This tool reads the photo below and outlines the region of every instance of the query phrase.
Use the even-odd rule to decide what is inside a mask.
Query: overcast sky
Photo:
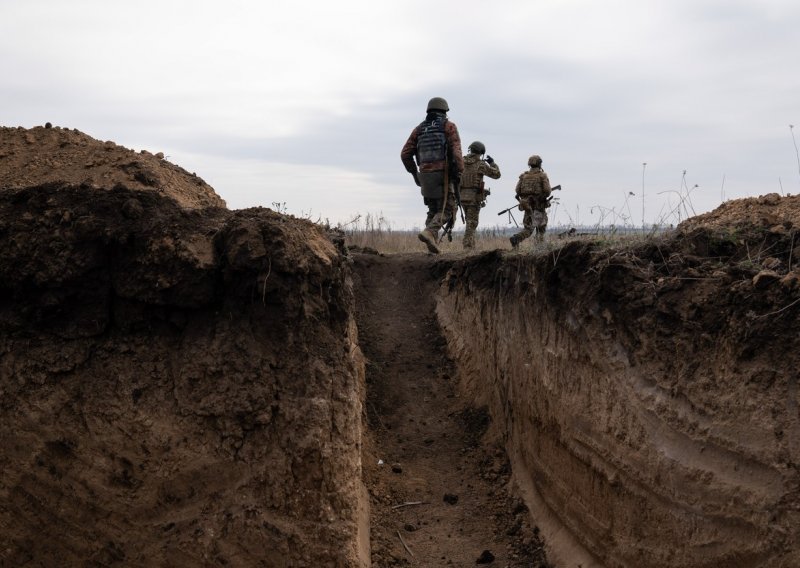
[[[0,0],[0,125],[31,127],[49,122],[136,150],[163,151],[169,160],[207,180],[233,209],[277,204],[294,215],[345,222],[358,214],[382,215],[398,229],[422,226],[426,213],[419,192],[398,158],[402,146],[432,96],[446,97],[464,146],[481,139],[502,170],[501,180],[487,180],[492,193],[481,224],[507,223],[496,212],[513,204],[513,189],[531,154],[541,154],[552,184],[561,184],[560,202],[551,212],[551,224],[640,223],[675,223],[689,214],[712,210],[724,200],[770,193],[800,193],[800,164],[794,139],[800,138],[800,2],[794,0],[586,0],[432,1],[321,0],[217,1]]]

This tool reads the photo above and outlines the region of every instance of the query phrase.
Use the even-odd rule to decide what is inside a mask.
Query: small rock
[[[406,530],[408,532],[413,532],[417,530],[417,527],[414,525],[409,523],[404,525],[404,530]]]
[[[780,280],[780,284],[785,288],[791,290],[800,287],[800,274],[796,270],[787,274]]]
[[[777,193],[773,192],[759,197],[758,202],[759,204],[772,205],[776,205],[781,201],[781,196]]]
[[[392,472],[395,473],[399,474],[403,471],[401,466],[397,463],[393,463],[391,467]]]
[[[144,214],[144,210],[141,204],[138,200],[131,198],[124,202],[121,209],[123,214],[126,218],[133,219],[139,218]]]
[[[443,501],[451,505],[455,505],[458,501],[458,496],[454,494],[446,493],[443,497]]]
[[[770,270],[762,270],[757,275],[753,277],[752,282],[754,289],[763,289],[779,279],[780,275],[774,271]]]
[[[48,129],[52,128],[52,124],[50,122],[46,122],[45,127],[47,129]]]
[[[155,154],[155,157],[159,159],[164,159],[164,154],[163,152],[159,152]]]
[[[476,564],[489,564],[495,561],[495,556],[488,550],[484,550],[481,554],[476,561]]]

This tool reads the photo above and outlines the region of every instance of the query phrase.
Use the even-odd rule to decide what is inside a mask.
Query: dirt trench
[[[0,129],[0,528],[0,566],[181,566],[348,567],[369,565],[369,531],[375,567],[490,565],[628,568],[800,567],[800,342],[800,196],[769,195],[726,203],[717,210],[688,220],[664,238],[617,246],[579,239],[531,255],[496,251],[472,255],[371,255],[348,253],[341,234],[262,208],[231,212],[203,181],[155,156],[58,128]]]
[[[445,340],[437,323],[435,296],[442,277],[452,262],[421,254],[384,256],[358,254],[354,256],[359,342],[366,359],[366,413],[368,425],[363,454],[364,478],[370,492],[372,566],[468,566],[485,563],[497,566],[526,567],[548,566],[543,545],[523,500],[513,495],[508,458],[498,441],[486,436],[490,419],[485,408],[474,408],[459,396],[456,365],[448,358]]]

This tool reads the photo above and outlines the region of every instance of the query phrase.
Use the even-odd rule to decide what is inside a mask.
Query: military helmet
[[[529,157],[528,164],[530,167],[540,167],[542,163],[542,160],[540,156],[536,155],[533,155]]]
[[[468,148],[470,152],[481,155],[486,153],[486,149],[484,144],[479,141],[475,141],[470,144]]]
[[[449,112],[449,107],[447,102],[444,98],[440,97],[434,97],[429,100],[427,107],[427,112],[434,110],[445,112]]]

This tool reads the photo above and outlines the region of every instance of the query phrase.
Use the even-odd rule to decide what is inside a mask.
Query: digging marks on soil
[[[446,259],[415,254],[384,256],[356,254],[355,259],[358,310],[359,340],[367,360],[367,419],[369,428],[364,455],[365,479],[370,491],[372,561],[374,566],[469,566],[479,564],[520,567],[546,566],[537,528],[530,526],[528,512],[522,501],[509,496],[506,490],[510,474],[507,458],[501,448],[480,442],[489,420],[483,411],[467,407],[457,396],[454,364],[447,359],[445,342],[436,323],[434,296],[440,276],[446,268]]]

